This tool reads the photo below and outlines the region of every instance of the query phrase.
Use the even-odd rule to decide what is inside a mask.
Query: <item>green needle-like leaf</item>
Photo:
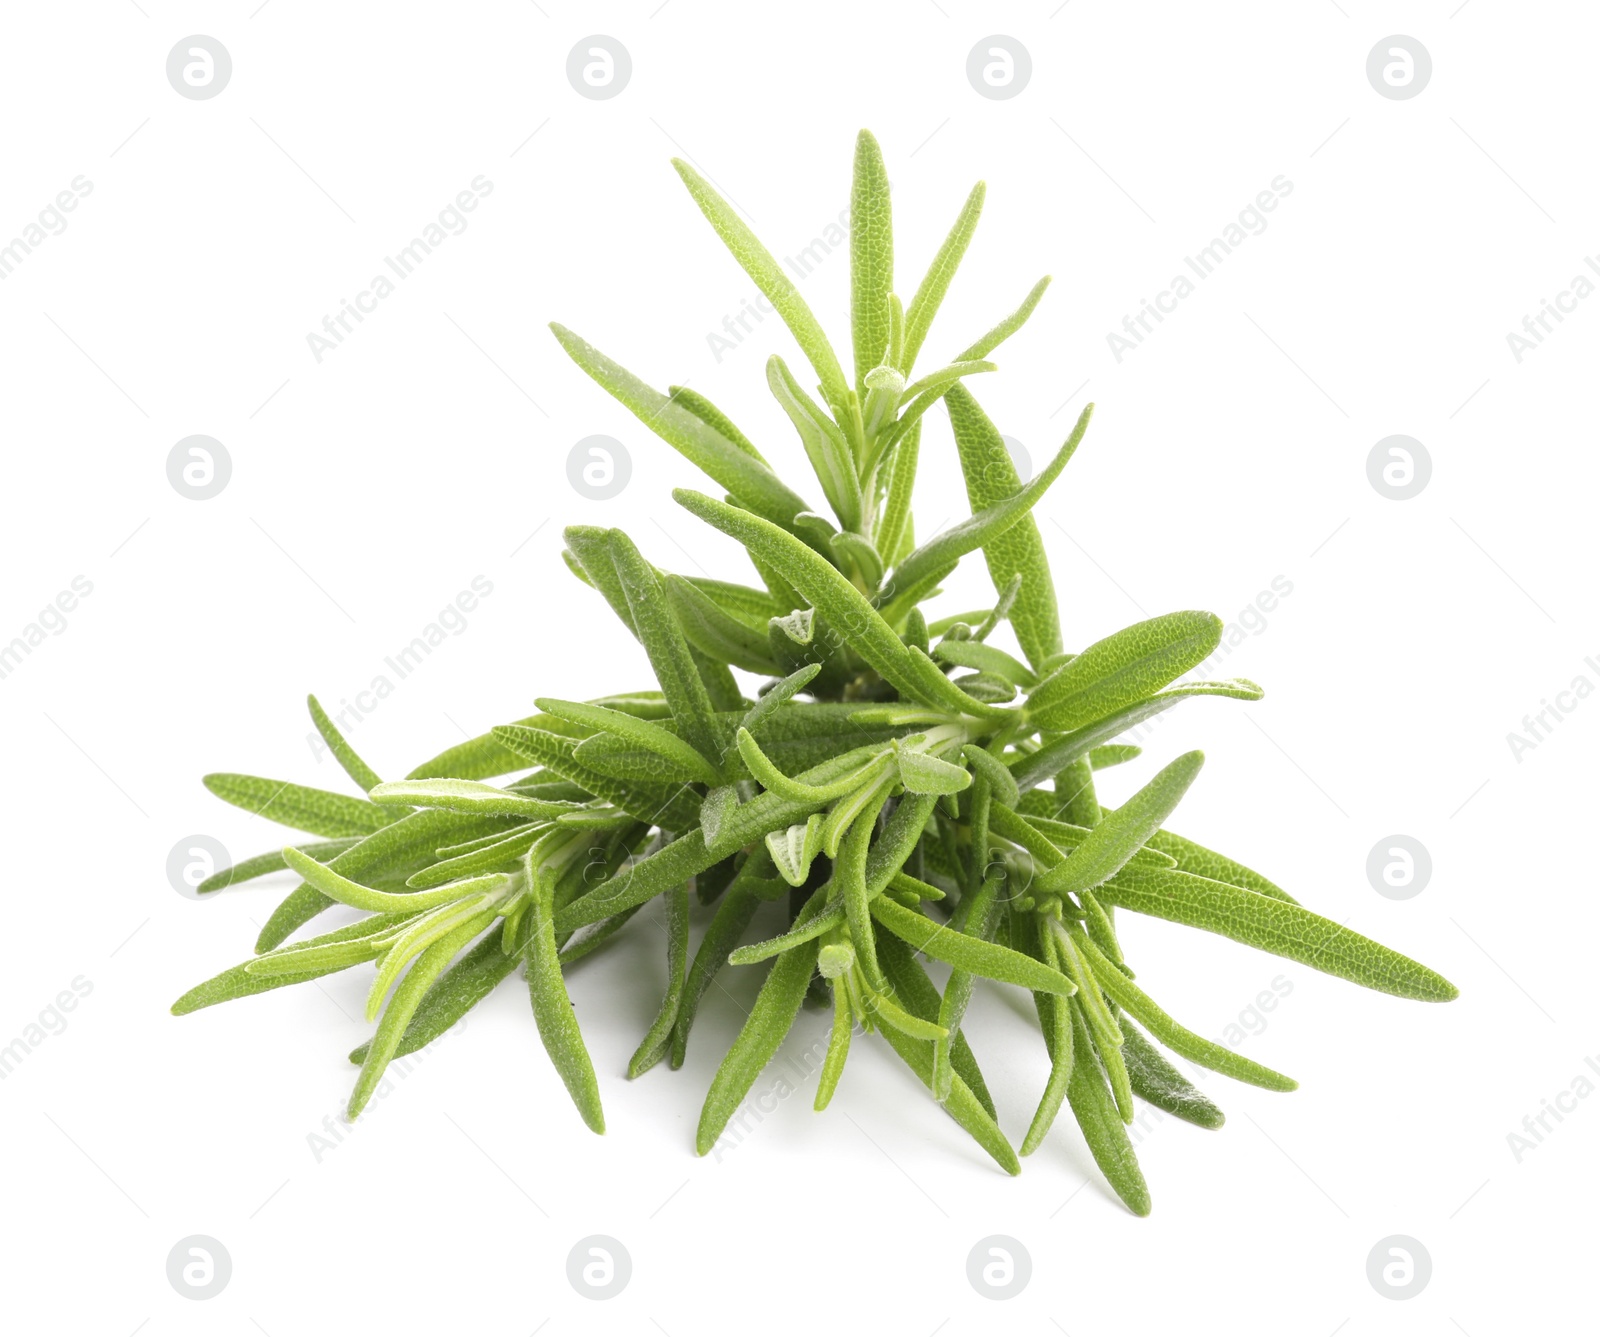
[[[727,958],[728,964],[738,966],[758,963],[809,940],[819,937],[844,923],[846,918],[844,906],[840,902],[820,912],[804,924],[776,937],[742,947],[729,954]]]
[[[663,589],[685,635],[692,646],[714,659],[754,673],[776,674],[779,669],[770,651],[764,622],[760,632],[724,610],[709,596],[683,577],[668,574],[663,577]]]
[[[815,938],[788,950],[775,959],[741,1031],[720,1065],[705,1099],[696,1136],[696,1151],[703,1156],[710,1152],[754,1083],[792,1027],[804,999],[816,962],[819,946]],[[821,910],[821,896],[817,893],[801,913],[800,923]]]
[[[1223,1126],[1225,1119],[1223,1111],[1170,1064],[1150,1040],[1124,1016],[1118,1020],[1124,1037],[1123,1053],[1133,1092],[1145,1101],[1170,1114],[1201,1127],[1214,1130]]]
[[[775,684],[763,694],[741,721],[740,728],[753,736],[769,718],[774,716],[781,706],[809,684],[821,670],[821,665],[812,664],[797,670]]]
[[[314,695],[308,695],[307,700],[309,710],[315,726],[334,757],[364,794],[381,782],[381,778],[360,757],[350,745],[320,704]]]
[[[859,787],[869,775],[883,768],[876,759],[868,761],[863,767],[825,785],[807,784],[787,776],[769,760],[748,729],[741,727],[736,735],[736,742],[740,754],[751,773],[766,789],[785,798],[807,803],[826,803],[850,793]]]
[[[347,1118],[353,1121],[368,1103],[389,1063],[395,1055],[413,1016],[428,991],[453,958],[486,924],[492,916],[481,916],[433,943],[413,964],[391,998],[372,1040],[347,1107]]]
[[[1119,1008],[1151,1030],[1152,1034],[1176,1053],[1199,1065],[1246,1083],[1277,1091],[1292,1091],[1299,1085],[1294,1080],[1199,1036],[1183,1027],[1171,1018],[1120,969],[1103,955],[1091,942],[1078,938],[1073,942],[1086,957],[1098,984]]]
[[[504,746],[490,731],[449,748],[415,768],[407,775],[406,779],[447,778],[485,779],[509,773],[526,765],[521,755]],[[535,715],[514,722],[520,725],[536,727],[547,717]]]
[[[985,558],[996,591],[1003,591],[1019,574],[1023,579],[1009,618],[1025,657],[1038,670],[1046,660],[1062,651],[1061,633],[1052,576],[1037,525],[1031,515],[1023,515],[1009,528],[984,543]],[[974,517],[1024,490],[1001,435],[963,383],[952,384],[944,396],[960,458],[969,501]]]
[[[720,609],[754,630],[763,632],[770,618],[789,611],[789,606],[780,608],[769,592],[736,583],[691,576],[684,578],[700,592],[715,602]]]
[[[346,968],[344,964],[333,963],[299,974],[261,974],[249,968],[262,958],[258,956],[220,973],[186,992],[171,1007],[172,1015],[183,1015],[221,1003],[317,978]],[[300,951],[348,943],[394,927],[404,921],[407,916],[396,914],[370,917],[332,932],[295,944],[293,950]]]
[[[669,705],[680,735],[714,768],[722,749],[715,727],[713,709],[704,684],[691,659],[688,647],[655,575],[631,541],[621,531],[613,530],[610,537],[611,553],[645,649]]]
[[[955,968],[951,973],[942,996],[937,1024],[946,1031],[946,1036],[935,1040],[933,1094],[941,1102],[947,1099],[953,1084],[954,1070],[951,1060],[951,1037],[959,1033],[977,978],[973,973]],[[951,922],[951,930],[986,941],[993,937],[1002,908],[998,895],[1001,877],[982,877],[972,895],[964,896]]]
[[[195,887],[197,893],[206,894],[274,872],[285,870],[287,866],[280,849],[249,858],[215,872]],[[307,843],[296,848],[321,862],[327,862],[356,844],[362,837],[356,836],[330,841]]]
[[[771,563],[882,677],[903,693],[928,705],[990,718],[1004,713],[962,694],[923,654],[918,664],[918,652],[906,646],[867,600],[836,568],[791,535],[760,518],[694,492],[678,489],[672,494],[681,505]]]
[[[654,432],[722,486],[764,517],[785,526],[798,511],[811,509],[805,500],[785,486],[761,460],[746,452],[689,409],[661,394],[565,327],[552,323],[551,329],[568,354],[590,376]]]
[[[1202,612],[1176,612],[1137,623],[1097,642],[1042,680],[1028,697],[1028,715],[1040,729],[1072,730],[1094,723],[1149,697],[1209,657],[1219,643],[1223,623],[1213,614]]]
[[[1072,1006],[1067,1000],[1036,992],[1035,996],[1051,1060],[1050,1074],[1029,1128],[1019,1149],[1022,1156],[1030,1155],[1041,1145],[1053,1125],[1067,1092],[1076,1057]],[[1040,927],[1035,920],[1027,928],[1045,963],[1059,970],[1059,962],[1052,933],[1040,933]]]
[[[493,896],[474,895],[440,907],[429,913],[416,916],[396,935],[381,961],[367,997],[366,1016],[368,1021],[375,1020],[389,991],[402,970],[430,946],[468,922],[488,924],[483,912],[492,910],[497,899]]]
[[[774,354],[767,363],[768,387],[793,424],[830,505],[842,526],[854,530],[860,526],[862,502],[851,445],[840,428],[802,389],[780,357]]]
[[[658,725],[614,710],[551,698],[538,698],[535,703],[542,711],[599,730],[603,730],[667,759],[693,779],[709,785],[718,784],[718,770],[697,751],[677,735]]]
[[[253,776],[230,773],[212,773],[203,777],[203,782],[211,792],[228,803],[275,822],[324,837],[366,836],[393,822],[397,815],[367,801],[323,790]]]
[[[857,391],[864,400],[867,394],[866,375],[883,361],[890,346],[891,305],[890,298],[893,288],[893,245],[889,180],[880,147],[870,132],[862,129],[856,143],[850,213],[851,251],[851,312]]]
[[[526,953],[530,999],[538,1031],[552,1062],[586,1125],[595,1133],[604,1133],[605,1125],[596,1076],[565,986],[555,936],[555,927],[549,890],[539,891],[531,866],[527,877],[536,886],[528,913],[533,918]]]
[[[1063,1004],[1071,1009],[1074,1058],[1066,1096],[1096,1163],[1120,1199],[1137,1216],[1147,1216],[1151,1209],[1150,1194],[1122,1119],[1095,1054],[1080,1006]]]
[[[977,226],[986,194],[986,184],[980,181],[972,189],[950,231],[936,254],[905,313],[905,329],[902,354],[897,364],[902,371],[909,373],[936,314]]]
[[[871,915],[881,924],[912,947],[928,956],[974,974],[1065,997],[1076,993],[1076,988],[1066,976],[1011,948],[964,934],[905,908],[886,897],[880,896],[871,902]]]
[[[664,821],[676,830],[695,825],[699,808],[694,793],[687,786],[630,782],[611,777],[584,764],[575,758],[571,740],[527,725],[499,726],[494,732],[497,739],[513,752],[578,784],[592,794],[647,822]]]
[[[989,783],[998,802],[1014,808],[1020,800],[1019,792],[1010,772],[1001,761],[983,748],[975,744],[963,745],[962,753],[975,778],[982,779]]]
[[[1032,671],[1013,656],[997,648],[973,639],[969,640],[942,641],[933,649],[933,657],[941,662],[992,673],[1022,687],[1030,687],[1037,680]]]
[[[889,472],[886,501],[876,534],[877,547],[885,562],[891,567],[902,561],[914,542],[910,510],[919,456],[921,423],[917,420],[906,431],[888,462]]]
[[[847,833],[839,846],[834,865],[834,882],[837,893],[844,906],[851,944],[855,949],[857,966],[870,988],[882,992],[887,986],[878,963],[871,913],[872,898],[868,895],[866,871],[869,848],[877,815],[894,781],[885,778],[860,807],[859,814],[851,819]]]
[[[426,889],[485,873],[500,871],[514,865],[548,829],[548,823],[531,822],[502,834],[497,833],[484,842],[473,842],[473,848],[433,864],[407,879],[407,886],[416,889]]]
[[[350,880],[365,879],[367,884],[406,877],[434,860],[434,853],[440,846],[507,829],[512,819],[468,815],[427,809],[407,814],[337,855],[327,867],[333,872]],[[261,953],[278,947],[298,928],[336,902],[307,881],[290,894],[271,915],[257,940],[256,950]]]
[[[737,446],[747,454],[765,464],[765,459],[754,445],[726,415],[706,398],[690,388],[682,386],[668,386],[669,398],[695,415],[723,437]]]
[[[1118,809],[1108,812],[1071,856],[1036,880],[1036,888],[1059,895],[1073,895],[1094,889],[1121,870],[1135,856],[1175,808],[1203,766],[1204,754],[1194,750],[1173,761]]]
[[[972,776],[961,767],[925,752],[910,748],[901,748],[895,752],[899,779],[909,793],[942,795],[962,792],[971,785]]]
[[[549,801],[524,796],[480,781],[449,779],[432,779],[381,783],[374,787],[370,797],[374,803],[385,805],[413,805],[471,814],[512,817],[527,821],[552,820],[581,806],[569,801]]]
[[[1247,680],[1237,679],[1220,682],[1192,682],[1176,686],[1117,711],[1111,715],[1066,734],[1029,755],[1020,755],[1012,770],[1020,789],[1026,791],[1063,771],[1077,760],[1086,757],[1102,743],[1191,696],[1211,695],[1258,701],[1262,695],[1261,689]]]
[[[1179,869],[1212,880],[1231,883],[1292,904],[1298,903],[1291,895],[1262,875],[1227,857],[1172,832],[1162,830],[1153,834],[1147,842],[1149,847],[1172,858]]]
[[[358,909],[379,912],[403,912],[414,913],[502,887],[507,880],[504,874],[489,874],[448,884],[428,890],[397,894],[374,889],[342,875],[331,865],[321,864],[291,847],[284,850],[285,863],[309,884],[331,899]]]
[[[847,402],[850,390],[836,356],[812,312],[788,275],[726,202],[692,166],[676,158],[673,165],[712,226],[740,264],[783,319],[815,370],[831,408],[836,409]]]
[[[940,1106],[1009,1174],[1020,1174],[1020,1164],[1010,1144],[996,1122],[994,1106],[965,1035],[957,1033],[952,1042],[952,1064],[955,1074],[948,1097]],[[927,1021],[937,1016],[940,996],[906,944],[891,935],[880,939],[880,961],[903,1009]],[[934,1078],[932,1041],[915,1039],[891,1027],[880,1033],[931,1092]]]
[[[1051,282],[1051,276],[1047,275],[1039,280],[1029,292],[1020,306],[1013,312],[1004,318],[982,337],[957,356],[957,361],[973,360],[985,357],[1026,323]]]
[[[937,1043],[948,1039],[949,1032],[936,1022],[926,1021],[907,1012],[899,1006],[887,995],[869,988],[865,992],[866,1008],[879,1023],[912,1038]]]
[[[847,1058],[854,1026],[852,1010],[849,1005],[847,992],[838,981],[830,981],[834,1010],[829,1042],[820,1074],[813,1108],[819,1112],[827,1108],[837,1087]]]
[[[1149,870],[1128,868],[1096,891],[1102,901],[1142,913],[1207,930],[1382,992],[1423,1001],[1448,1001],[1458,996],[1459,990],[1441,975],[1393,950],[1306,909],[1260,893],[1178,871]]]
[[[667,989],[654,1021],[629,1062],[628,1076],[635,1079],[667,1056],[684,988],[689,928],[689,886],[685,882],[665,895],[668,937]]]
[[[743,935],[763,899],[753,888],[763,867],[770,873],[772,863],[763,855],[752,856],[723,896],[690,965],[672,1036],[670,1059],[672,1069],[680,1068],[685,1061],[688,1037],[702,1000],[736,944]]]
[[[626,866],[556,913],[556,932],[565,934],[648,901],[669,888],[703,872],[724,857],[724,853],[708,851],[702,833],[696,828],[657,851]]]
[[[980,360],[955,363],[905,388],[898,417],[873,448],[868,464],[876,467],[906,438],[918,428],[925,413],[942,399],[946,390],[964,377],[997,371],[996,363]]]
[[[392,1057],[399,1058],[426,1047],[451,1029],[516,968],[517,958],[502,952],[499,935],[491,931],[443,972],[430,987],[414,1012]],[[359,1065],[365,1062],[371,1043],[365,1043],[350,1053],[350,1062]]]

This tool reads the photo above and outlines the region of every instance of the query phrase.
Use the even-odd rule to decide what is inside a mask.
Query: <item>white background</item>
[[[8,1328],[50,1333],[619,1332],[1037,1332],[1508,1333],[1592,1321],[1590,1204],[1600,1099],[1585,1098],[1518,1161],[1506,1139],[1600,1055],[1591,990],[1597,910],[1588,834],[1600,701],[1587,700],[1519,761],[1506,738],[1600,653],[1592,596],[1596,302],[1584,303],[1518,364],[1505,336],[1582,271],[1600,220],[1593,173],[1595,14],[1584,5],[1273,3],[1230,7],[920,3],[355,5],[99,3],[9,8],[0,65],[5,132],[0,239],[17,235],[78,175],[94,189],[0,285],[5,497],[0,642],[82,575],[94,590],[0,685],[8,843],[0,1043],[22,1034],[78,976],[93,989],[0,1083]],[[621,1073],[657,1002],[665,949],[649,918],[570,976],[609,1116],[603,1140],[584,1131],[541,1050],[519,985],[509,982],[329,1150],[312,1148],[348,1095],[365,971],[174,1020],[170,1000],[240,958],[290,881],[278,877],[196,904],[167,883],[168,851],[199,833],[246,857],[284,835],[207,795],[198,776],[222,768],[345,788],[308,745],[304,693],[349,700],[476,575],[494,592],[351,736],[386,777],[551,695],[577,697],[647,685],[643,654],[558,559],[563,523],[622,525],[667,569],[742,570],[734,547],[671,505],[668,488],[702,480],[569,363],[543,327],[559,318],[658,385],[687,382],[719,402],[808,495],[802,452],[762,384],[766,355],[799,356],[774,319],[718,362],[705,339],[753,293],[667,165],[683,153],[729,193],[777,255],[793,255],[845,207],[854,132],[878,133],[893,181],[901,293],[908,296],[974,179],[989,181],[987,215],[926,347],[926,368],[966,345],[1050,271],[1047,301],[974,391],[1039,462],[1092,397],[1093,431],[1040,512],[1072,649],[1148,613],[1205,606],[1232,620],[1280,575],[1294,590],[1225,662],[1268,688],[1263,703],[1191,702],[1164,719],[1141,760],[1105,780],[1113,803],[1186,747],[1211,757],[1175,826],[1263,870],[1311,907],[1430,963],[1462,988],[1450,1006],[1397,1001],[1174,925],[1130,919],[1123,934],[1144,983],[1192,1028],[1217,1037],[1281,974],[1293,988],[1242,1049],[1302,1081],[1292,1096],[1207,1080],[1230,1122],[1213,1134],[1168,1119],[1140,1133],[1156,1212],[1138,1221],[1108,1194],[1069,1118],[1010,1181],[942,1114],[880,1041],[860,1043],[828,1114],[799,1092],[721,1161],[692,1155],[698,1103],[760,972],[726,972],[679,1072]],[[968,1023],[1009,1135],[1021,1139],[1047,1070],[1026,998],[981,992]],[[494,189],[452,238],[320,364],[306,338],[480,173]],[[1280,174],[1294,190],[1223,267],[1120,364],[1105,339]],[[566,452],[595,432],[624,442],[635,472],[619,499],[588,502],[567,484]],[[924,438],[919,533],[966,513],[945,419],[934,411]],[[992,1233],[1020,1240],[1034,1262],[1028,1289],[1000,1306],[968,1285],[967,1252]],[[595,1233],[624,1242],[634,1276],[616,1300],[582,1299],[564,1276],[571,1245]],[[226,45],[234,74],[216,99],[186,101],[166,82],[166,53],[194,32]],[[1433,80],[1415,100],[1387,101],[1366,80],[1368,50],[1398,32],[1432,52]],[[623,42],[634,70],[620,97],[586,101],[566,80],[566,53],[594,32]],[[180,497],[164,472],[172,444],[196,432],[224,442],[234,474],[212,501]],[[167,1252],[192,1233],[223,1241],[234,1275],[215,1300],[184,1299],[166,1281]],[[1415,500],[1389,501],[1367,481],[1367,452],[1395,432],[1424,442],[1434,475]],[[1427,846],[1433,879],[1413,900],[1382,899],[1366,880],[1367,852],[1395,832]],[[967,52],[992,32],[1023,42],[1034,70],[1020,97],[988,101],[966,79]],[[1417,1299],[1385,1299],[1366,1279],[1368,1250],[1393,1233],[1423,1242],[1434,1274]],[[801,286],[842,350],[848,343],[846,258],[832,255]],[[974,558],[942,606],[981,604],[987,579]],[[827,1021],[806,1011],[785,1052],[814,1045]]]

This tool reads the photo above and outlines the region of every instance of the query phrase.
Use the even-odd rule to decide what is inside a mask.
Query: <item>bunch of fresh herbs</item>
[[[565,970],[607,944],[650,902],[664,926],[668,987],[627,1074],[682,1063],[706,990],[724,968],[765,968],[765,983],[705,1097],[696,1149],[709,1151],[810,998],[833,1008],[814,1104],[829,1104],[858,1033],[877,1034],[1005,1171],[1020,1167],[962,1023],[980,977],[1032,993],[1050,1068],[1019,1152],[1035,1151],[1066,1101],[1107,1181],[1135,1213],[1149,1211],[1149,1194],[1127,1134],[1137,1098],[1208,1129],[1224,1116],[1167,1055],[1280,1092],[1296,1083],[1183,1027],[1137,983],[1118,936],[1118,909],[1205,929],[1401,998],[1449,1000],[1457,990],[1432,970],[1306,909],[1262,875],[1165,827],[1202,765],[1199,751],[1177,757],[1117,809],[1100,806],[1095,775],[1140,753],[1117,736],[1191,695],[1259,700],[1254,682],[1184,680],[1218,648],[1222,622],[1209,612],[1173,611],[1066,652],[1047,555],[1031,514],[1085,437],[1089,408],[1049,464],[1026,484],[967,383],[1029,318],[1050,280],[943,366],[917,375],[917,359],[980,216],[985,187],[974,188],[907,305],[895,292],[888,178],[877,142],[863,131],[856,146],[850,216],[853,366],[848,373],[795,285],[722,197],[687,163],[674,164],[705,217],[793,334],[817,382],[814,395],[776,354],[765,373],[813,468],[826,512],[778,478],[759,449],[714,404],[684,387],[660,393],[560,324],[553,333],[581,369],[716,482],[720,497],[680,489],[676,502],[744,548],[760,584],[678,575],[652,565],[621,529],[568,528],[565,563],[606,602],[648,659],[655,685],[586,702],[538,698],[537,713],[450,748],[398,781],[383,782],[311,698],[312,719],[362,797],[236,774],[205,778],[218,797],[316,837],[216,873],[203,893],[286,868],[303,879],[271,916],[250,959],[185,993],[176,1014],[373,962],[367,1011],[376,1033],[351,1056],[360,1066],[348,1114],[361,1112],[391,1061],[434,1040],[520,967],[543,1044],[586,1124],[603,1132],[600,1086],[567,991]],[[973,514],[919,545],[911,511],[924,413],[943,402]],[[996,593],[992,606],[929,621],[922,609],[963,558],[981,551]],[[786,906],[786,931],[742,946],[755,912],[769,901]],[[290,940],[336,902],[366,913],[348,928]],[[715,910],[691,954],[691,898]],[[992,643],[1006,625],[1021,657]],[[922,960],[949,967],[941,990]]]

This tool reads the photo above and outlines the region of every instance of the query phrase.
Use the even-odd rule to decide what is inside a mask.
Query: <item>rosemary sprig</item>
[[[1132,977],[1113,914],[1119,909],[1205,929],[1398,997],[1447,1001],[1457,990],[1435,972],[1306,909],[1265,876],[1164,827],[1203,765],[1199,751],[1179,756],[1116,809],[1100,806],[1095,774],[1140,755],[1119,734],[1194,695],[1259,700],[1256,683],[1184,679],[1216,651],[1222,623],[1209,612],[1175,611],[1108,633],[1068,654],[1049,564],[1033,513],[1086,438],[1091,405],[1046,468],[1025,485],[968,382],[997,368],[987,358],[1026,323],[1050,281],[1042,278],[1017,309],[941,365],[916,367],[983,210],[984,186],[974,187],[907,306],[897,294],[888,177],[876,140],[863,131],[856,146],[851,202],[850,371],[790,278],[709,183],[685,163],[674,163],[695,203],[788,328],[817,381],[814,394],[780,353],[767,362],[766,383],[800,440],[828,515],[776,475],[754,443],[698,391],[654,388],[560,324],[551,329],[574,363],[714,482],[725,500],[680,488],[677,503],[742,548],[765,588],[657,569],[622,531],[579,525],[566,531],[566,566],[597,592],[645,653],[655,685],[584,702],[541,696],[537,714],[499,725],[385,784],[310,697],[312,721],[360,796],[229,773],[204,779],[219,797],[313,837],[221,870],[199,888],[205,894],[282,869],[304,878],[272,915],[251,959],[188,991],[172,1008],[178,1014],[371,963],[373,1038],[350,1056],[361,1067],[348,1112],[358,1115],[392,1059],[432,1042],[521,966],[539,1037],[583,1121],[603,1132],[602,1090],[566,986],[566,971],[637,923],[664,929],[667,986],[626,1075],[682,1065],[701,1004],[722,968],[765,968],[765,981],[706,1098],[694,1145],[709,1153],[811,996],[828,1000],[833,1016],[814,1105],[824,1110],[841,1083],[857,1032],[880,1035],[944,1109],[1008,1173],[1021,1168],[962,1026],[985,981],[1033,994],[1050,1069],[1020,1152],[1037,1151],[1066,1104],[1110,1186],[1136,1214],[1151,1201],[1126,1130],[1138,1098],[1208,1129],[1224,1116],[1161,1052],[1274,1091],[1296,1083],[1182,1027]],[[925,414],[945,405],[973,514],[918,546],[912,506]],[[981,551],[996,590],[993,606],[930,621],[921,608],[964,558]],[[740,945],[759,905],[788,900],[788,927],[759,944]],[[336,902],[364,912],[358,924],[292,942],[291,936]],[[689,952],[693,903],[715,906],[697,950]],[[952,967],[941,994],[917,955]],[[991,641],[1006,626],[1019,654]]]

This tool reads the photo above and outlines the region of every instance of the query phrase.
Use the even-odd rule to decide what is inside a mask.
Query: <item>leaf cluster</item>
[[[626,1072],[682,1066],[701,1003],[723,969],[763,969],[765,983],[706,1095],[695,1146],[708,1153],[811,999],[834,1018],[814,1103],[829,1105],[856,1036],[879,1035],[986,1153],[1011,1173],[1049,1134],[1064,1099],[1110,1186],[1138,1214],[1151,1200],[1127,1133],[1136,1097],[1204,1128],[1220,1127],[1224,1115],[1173,1063],[1176,1058],[1273,1091],[1296,1083],[1185,1028],[1137,983],[1122,946],[1117,911],[1155,916],[1233,939],[1401,998],[1444,1000],[1457,991],[1435,972],[1302,906],[1265,877],[1166,828],[1204,763],[1199,751],[1176,757],[1116,808],[1101,807],[1098,774],[1140,756],[1119,734],[1194,695],[1258,700],[1251,681],[1195,677],[1217,649],[1222,623],[1210,612],[1171,611],[1065,650],[1056,589],[1034,514],[1086,438],[1091,405],[1038,476],[1024,482],[968,382],[996,369],[989,358],[1034,312],[1048,277],[986,333],[925,371],[918,361],[979,219],[985,187],[974,187],[907,303],[896,286],[887,172],[876,140],[864,131],[856,144],[851,205],[851,332],[846,366],[797,288],[727,202],[688,164],[674,163],[694,202],[792,334],[813,386],[774,353],[765,381],[803,448],[825,509],[778,477],[756,445],[703,395],[678,387],[660,392],[564,326],[551,327],[574,363],[714,482],[718,495],[680,489],[674,500],[741,548],[759,583],[687,576],[656,567],[621,529],[568,528],[565,564],[606,603],[647,659],[654,685],[583,702],[540,696],[534,715],[495,727],[384,783],[311,697],[311,716],[361,797],[232,773],[206,777],[218,797],[316,837],[218,872],[203,893],[286,868],[303,879],[268,921],[250,959],[190,990],[173,1007],[181,1013],[372,962],[368,1012],[376,1031],[351,1057],[360,1067],[348,1113],[360,1113],[392,1059],[430,1043],[520,968],[539,1035],[582,1120],[603,1132],[600,1084],[567,989],[567,973],[638,919],[662,930],[668,986]],[[1036,1008],[1050,1070],[1019,1148],[1013,1148],[963,1025],[968,1007],[992,987],[1027,990]],[[926,413],[944,404],[972,514],[919,544],[911,505]],[[963,559],[981,553],[995,592],[989,607],[933,619],[923,610]],[[293,935],[336,902],[367,915],[352,926],[304,939]],[[757,910],[771,902],[785,912],[782,932],[746,943]],[[696,905],[709,921],[691,953]],[[950,968],[940,990],[922,962]]]

